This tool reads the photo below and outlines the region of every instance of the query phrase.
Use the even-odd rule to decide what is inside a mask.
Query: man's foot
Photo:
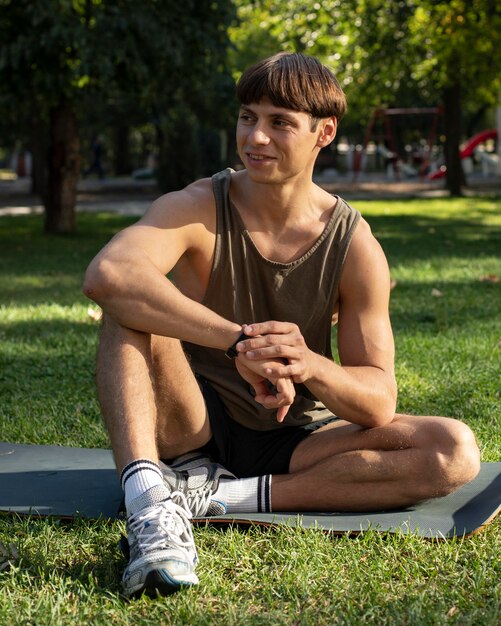
[[[160,486],[150,489],[132,502],[127,521],[127,527],[130,558],[122,579],[124,590],[127,595],[139,595],[144,592],[150,595],[167,595],[175,592],[183,587],[198,584],[198,579],[194,571],[197,563],[197,554],[194,542],[190,520],[191,516],[184,495],[180,493],[172,493],[170,497],[166,489]]]
[[[172,498],[176,501],[176,492],[183,494],[187,501],[189,510],[194,517],[216,516],[226,513],[226,504],[214,497],[221,479],[235,479],[236,477],[222,466],[214,462],[208,457],[196,452],[186,454],[176,459],[168,466],[160,461],[160,465],[165,484],[172,493]]]

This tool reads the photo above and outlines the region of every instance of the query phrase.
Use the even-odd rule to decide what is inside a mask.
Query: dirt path
[[[77,200],[77,211],[100,212],[114,212],[126,215],[143,215],[153,200],[160,194],[153,181],[136,181],[130,178],[100,180],[82,180],[79,185]],[[339,177],[334,180],[316,180],[327,191],[343,196],[346,200],[369,199],[432,197],[444,197],[448,195],[444,187],[443,181],[390,181],[380,178],[367,178],[354,181],[346,177]],[[30,179],[20,179],[15,181],[0,180],[0,216],[7,215],[35,214],[43,211],[42,203],[39,197],[30,194]],[[465,195],[501,194],[501,177],[486,179],[478,177],[469,181],[470,185],[465,191]]]

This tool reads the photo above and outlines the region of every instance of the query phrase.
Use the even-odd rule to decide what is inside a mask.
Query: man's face
[[[323,119],[312,129],[312,118],[308,113],[295,111],[275,106],[266,98],[257,103],[241,105],[236,134],[238,153],[252,180],[271,183],[284,182],[303,173],[310,175],[320,147],[319,140],[324,124]]]

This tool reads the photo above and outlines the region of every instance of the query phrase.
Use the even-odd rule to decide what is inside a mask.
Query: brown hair
[[[291,53],[281,52],[259,62],[246,70],[242,75],[237,85],[237,96],[241,104],[247,105],[260,102],[264,98],[268,98],[273,105],[297,111],[309,113],[313,118],[320,119],[333,116],[339,121],[343,116],[347,107],[345,95],[338,81],[330,69],[325,66],[316,58],[299,53]]]

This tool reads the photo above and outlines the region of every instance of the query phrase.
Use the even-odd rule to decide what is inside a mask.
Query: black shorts
[[[299,443],[319,428],[338,419],[334,416],[302,426],[287,426],[269,431],[257,431],[241,425],[230,417],[218,395],[209,382],[201,377],[197,376],[206,404],[212,432],[212,438],[201,450],[238,477],[260,476],[266,474],[283,474],[288,473],[291,456]]]

